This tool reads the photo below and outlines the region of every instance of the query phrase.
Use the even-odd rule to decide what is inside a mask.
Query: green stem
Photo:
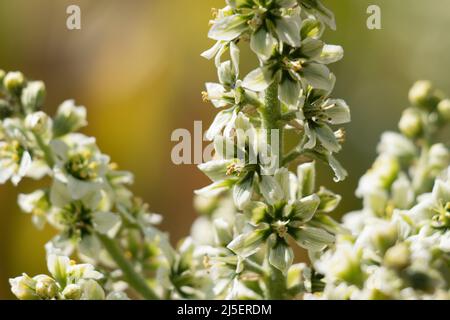
[[[264,109],[260,110],[263,122],[263,126],[267,131],[267,135],[268,143],[271,143],[272,134],[271,130],[279,130],[278,150],[274,150],[272,145],[272,152],[279,155],[279,164],[283,163],[283,131],[281,105],[278,96],[278,81],[274,81],[266,90],[265,95],[265,104]],[[265,276],[267,292],[267,298],[273,300],[280,300],[284,298],[286,294],[286,278],[281,271],[271,265],[268,260],[269,253],[267,252],[266,259],[267,257],[267,265],[269,269]]]
[[[264,107],[259,110],[262,117],[263,126],[267,131],[267,137],[268,143],[271,143],[272,130],[278,130],[279,135],[278,144],[278,150],[272,150],[279,155],[280,163],[282,162],[283,150],[283,128],[280,124],[282,118],[281,111],[281,106],[280,102],[278,98],[278,81],[274,81],[266,90],[265,97],[265,103]]]
[[[131,263],[124,257],[120,248],[116,242],[112,239],[105,235],[97,234],[98,238],[102,242],[103,246],[118,266],[122,271],[129,285],[139,293],[143,296],[142,297],[148,300],[155,300],[159,299],[158,295],[154,291],[153,289],[148,286],[146,280],[140,274],[136,272]]]
[[[44,157],[47,164],[50,168],[53,168],[54,164],[54,160],[52,151],[51,150],[48,145],[44,143],[41,136],[35,133],[33,133],[37,143],[39,147],[42,151],[44,153]]]
[[[244,263],[247,270],[254,272],[261,275],[265,275],[266,274],[266,270],[257,263],[253,261],[249,258],[248,258],[244,260]]]
[[[285,275],[279,270],[273,266],[267,261],[269,267],[269,271],[266,276],[267,299],[272,300],[281,300],[286,299],[287,290],[286,279]]]

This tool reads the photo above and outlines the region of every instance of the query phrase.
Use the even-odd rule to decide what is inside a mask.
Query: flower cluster
[[[203,258],[204,267],[214,280],[211,285],[214,296],[233,298],[289,298],[308,291],[304,282],[312,280],[311,270],[295,265],[292,244],[296,243],[311,253],[317,254],[332,244],[341,227],[328,216],[340,202],[341,197],[323,188],[315,189],[315,161],[323,161],[331,167],[335,175],[335,181],[343,180],[347,173],[333,156],[340,151],[344,136],[343,130],[331,128],[351,121],[349,108],[343,100],[330,98],[336,80],[327,65],[343,58],[343,49],[339,46],[324,44],[321,37],[327,25],[334,28],[334,16],[318,1],[276,0],[254,0],[238,1],[228,0],[225,8],[215,11],[209,35],[217,43],[202,55],[209,59],[215,58],[219,83],[207,83],[203,98],[221,110],[206,134],[207,139],[214,140],[215,158],[199,167],[214,183],[196,192],[204,213],[194,225],[192,235],[195,244],[194,257]],[[240,74],[240,46],[247,42],[257,58],[259,66],[241,79]],[[293,131],[299,142],[290,151],[284,148],[284,133],[287,129]],[[297,273],[305,271],[304,281],[291,280],[293,289],[288,291],[288,274]],[[295,162],[298,166],[296,175],[288,170]],[[228,51],[230,59],[223,61]],[[232,202],[225,202],[230,197]]]
[[[156,275],[157,269],[164,257],[159,247],[160,242],[167,242],[166,237],[154,227],[162,218],[150,212],[147,206],[127,188],[134,181],[131,173],[118,170],[116,165],[97,147],[95,139],[76,132],[87,124],[85,107],[78,106],[71,99],[62,103],[53,118],[42,111],[46,92],[44,84],[39,81],[29,81],[19,72],[0,72],[0,184],[9,181],[16,185],[25,177],[37,179],[47,176],[51,178],[51,185],[28,194],[20,194],[18,202],[22,210],[31,215],[35,225],[41,229],[47,222],[60,232],[45,246],[51,263],[55,260],[54,255],[70,256],[76,253],[80,259],[101,267],[107,284],[112,287],[118,286],[133,289],[133,293],[148,298],[157,298],[156,289],[147,285],[147,280]],[[13,290],[19,298],[30,298],[31,290],[38,289],[42,281],[49,284],[50,296],[35,295],[42,298],[65,298],[66,280],[58,276],[49,268],[56,282],[42,276],[31,279],[27,275],[12,281]],[[75,296],[90,298],[104,298],[104,293],[89,281],[82,285],[77,282],[88,279],[80,276],[72,279],[70,290],[76,285],[80,287]],[[88,290],[94,290],[95,295],[83,294],[85,285]],[[69,265],[63,260],[64,268]]]
[[[51,276],[41,274],[32,278],[25,274],[17,278],[10,279],[11,289],[18,299],[23,300],[105,300],[103,299],[121,300],[128,299],[125,293],[121,292],[111,292],[106,296],[103,287],[98,283],[105,277],[99,272],[94,270],[93,266],[89,264],[77,264],[65,256],[49,255],[47,259],[47,265]]]
[[[336,80],[327,66],[343,58],[343,48],[326,44],[320,39],[326,27],[335,28],[334,15],[317,0],[226,0],[227,7],[214,11],[209,37],[217,43],[202,56],[214,60],[218,71],[218,83],[207,83],[203,98],[220,110],[205,136],[214,142],[214,159],[198,166],[213,182],[196,192],[195,207],[201,215],[192,226],[191,235],[172,248],[167,236],[156,228],[162,217],[149,211],[149,206],[131,192],[132,174],[121,170],[98,148],[95,139],[77,132],[86,125],[86,109],[69,100],[62,103],[53,118],[42,111],[46,90],[42,81],[29,81],[19,72],[0,72],[0,185],[10,180],[15,186],[27,177],[39,179],[47,176],[52,184],[28,194],[19,194],[19,205],[39,229],[48,223],[59,232],[46,246],[50,276],[40,275],[32,278],[25,274],[10,280],[12,291],[19,299],[124,299],[128,297],[150,299],[291,299],[314,298],[343,299],[450,299],[450,158],[449,141],[438,142],[450,120],[450,100],[426,81],[416,83],[409,93],[411,107],[405,110],[399,123],[400,133],[386,132],[378,146],[379,155],[371,169],[361,179],[356,193],[363,201],[363,209],[346,215],[341,225],[330,217],[342,198],[324,187],[316,187],[316,162],[323,162],[332,169],[336,183],[348,174],[335,157],[345,140],[345,131],[337,126],[350,122],[350,109],[343,100],[330,97]],[[241,79],[240,73],[240,47],[246,42],[256,56],[259,66]],[[312,265],[295,262],[294,248],[307,252]],[[288,150],[284,143],[287,130],[297,138],[295,145]],[[83,264],[75,264],[69,258],[76,255]]]
[[[450,279],[448,275],[450,254],[450,150],[447,141],[437,143],[440,133],[449,122],[448,111],[448,100],[428,82],[421,81],[414,85],[409,94],[412,106],[404,112],[399,124],[401,134],[390,132],[383,134],[378,150],[379,155],[372,168],[361,178],[357,193],[363,200],[364,206],[361,211],[350,213],[344,217],[344,225],[349,232],[338,237],[335,247],[327,252],[315,262],[316,269],[325,275],[325,286],[324,297],[330,299],[450,299]]]

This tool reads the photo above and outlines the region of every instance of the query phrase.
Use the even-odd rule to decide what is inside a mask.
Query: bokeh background
[[[192,204],[192,191],[210,182],[192,165],[177,166],[171,163],[170,152],[175,143],[170,141],[171,132],[178,127],[193,130],[194,120],[204,120],[204,129],[212,121],[215,111],[212,106],[202,103],[200,94],[204,81],[216,81],[215,67],[198,55],[214,43],[206,38],[212,7],[222,8],[224,0],[128,0],[0,0],[0,68],[7,70],[22,70],[29,78],[45,80],[48,89],[47,110],[53,112],[62,100],[73,98],[88,109],[89,127],[83,132],[97,137],[100,147],[125,169],[133,171],[137,177],[133,190],[145,199],[154,211],[164,214],[162,229],[170,232],[173,242],[188,233],[195,214]],[[333,183],[326,168],[320,171],[320,182],[343,195],[344,199],[336,215],[360,208],[360,202],[353,195],[358,179],[370,165],[375,155],[375,147],[382,131],[395,128],[402,109],[407,106],[407,90],[416,79],[430,79],[450,93],[450,40],[448,36],[450,25],[450,2],[446,0],[325,0],[326,5],[336,12],[338,31],[326,31],[325,40],[342,45],[347,53],[344,60],[332,66],[338,80],[334,96],[345,99],[352,108],[353,122],[347,126],[348,138],[340,159],[350,173],[349,179],[338,185]],[[7,279],[24,271],[31,274],[45,272],[44,244],[53,234],[50,228],[40,232],[33,227],[29,218],[18,210],[16,202],[17,193],[31,191],[37,183],[25,182],[16,190],[9,185],[0,187],[0,298],[11,298]],[[80,5],[82,12],[82,28],[79,32],[66,30],[66,7],[71,4]],[[367,8],[371,4],[380,5],[382,12],[382,30],[368,30],[366,26]],[[254,68],[254,58],[244,58],[245,69]]]

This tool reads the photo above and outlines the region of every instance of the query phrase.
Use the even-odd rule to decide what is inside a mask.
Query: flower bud
[[[435,170],[439,172],[443,170],[449,165],[450,161],[450,153],[448,149],[444,144],[440,143],[431,146],[430,151],[429,149],[428,161],[427,165],[431,168],[437,169]]]
[[[371,238],[373,244],[376,249],[383,253],[390,248],[395,244],[398,238],[398,234],[397,229],[395,225],[391,225],[387,226],[383,224],[374,229]]]
[[[48,127],[50,119],[49,118],[44,112],[40,111],[28,115],[25,120],[25,126],[29,129],[38,134],[40,134],[45,133]]]
[[[379,144],[377,149],[379,153],[381,153],[396,157],[397,158],[406,160],[413,159],[417,154],[417,149],[413,142],[409,139],[402,135],[398,133],[392,132],[386,132],[382,134],[381,140]]]
[[[75,131],[87,125],[86,116],[86,108],[81,106],[76,106],[73,100],[67,100],[60,105],[57,112],[54,122],[54,134],[56,138]]]
[[[222,84],[229,85],[230,85],[235,82],[233,70],[231,63],[231,61],[227,61],[222,63],[218,69],[218,74],[219,80]]]
[[[20,72],[11,72],[7,73],[3,80],[4,87],[12,94],[19,94],[24,86],[26,81],[24,75]]]
[[[223,219],[216,219],[214,222],[215,238],[216,244],[217,244],[225,246],[229,244],[233,239],[233,237],[232,228],[228,222]]]
[[[421,134],[423,129],[421,116],[419,112],[416,110],[409,108],[404,111],[400,121],[399,124],[399,128],[402,133],[406,136],[410,138],[414,138],[420,135]]]
[[[33,278],[36,282],[36,292],[39,297],[46,300],[55,298],[59,290],[58,286],[55,280],[48,276],[44,275],[38,275]]]
[[[194,207],[200,214],[205,215],[210,215],[217,207],[218,203],[218,198],[216,197],[208,197],[197,195],[194,198]]]
[[[399,270],[401,270],[405,268],[409,265],[410,259],[410,252],[408,247],[405,243],[401,243],[401,244],[396,245],[387,250],[385,255],[384,258],[384,262],[386,266]]]
[[[39,298],[35,291],[36,281],[25,274],[22,276],[14,278],[9,280],[11,287],[12,292],[18,299],[23,300],[38,300]]]
[[[438,105],[438,110],[439,114],[444,120],[449,121],[450,121],[450,99],[443,99]]]
[[[90,279],[83,283],[83,298],[89,300],[104,300],[105,298],[105,293],[101,286],[95,281]]]
[[[435,109],[440,100],[436,91],[433,87],[431,82],[427,81],[419,81],[414,84],[409,93],[409,99],[412,104],[416,106],[424,108],[428,110],[432,110]]]
[[[27,86],[23,90],[21,96],[21,102],[27,113],[37,111],[43,104],[45,99],[46,93],[45,84],[41,81],[28,82]]]
[[[344,281],[351,284],[359,286],[364,283],[365,275],[361,267],[361,262],[362,252],[345,249],[341,252],[338,252],[334,259],[333,263],[330,267],[330,273],[336,278]]]
[[[62,293],[65,299],[70,300],[78,300],[80,299],[82,294],[82,290],[80,286],[75,284],[70,284],[66,286]]]

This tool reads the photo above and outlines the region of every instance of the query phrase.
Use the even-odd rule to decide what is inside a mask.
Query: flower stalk
[[[115,241],[107,236],[101,234],[97,234],[102,244],[114,261],[122,271],[126,280],[129,285],[145,299],[150,300],[156,300],[160,298],[154,291],[147,283],[146,279],[142,277],[142,275],[135,271],[133,265],[123,256],[123,251]]]

